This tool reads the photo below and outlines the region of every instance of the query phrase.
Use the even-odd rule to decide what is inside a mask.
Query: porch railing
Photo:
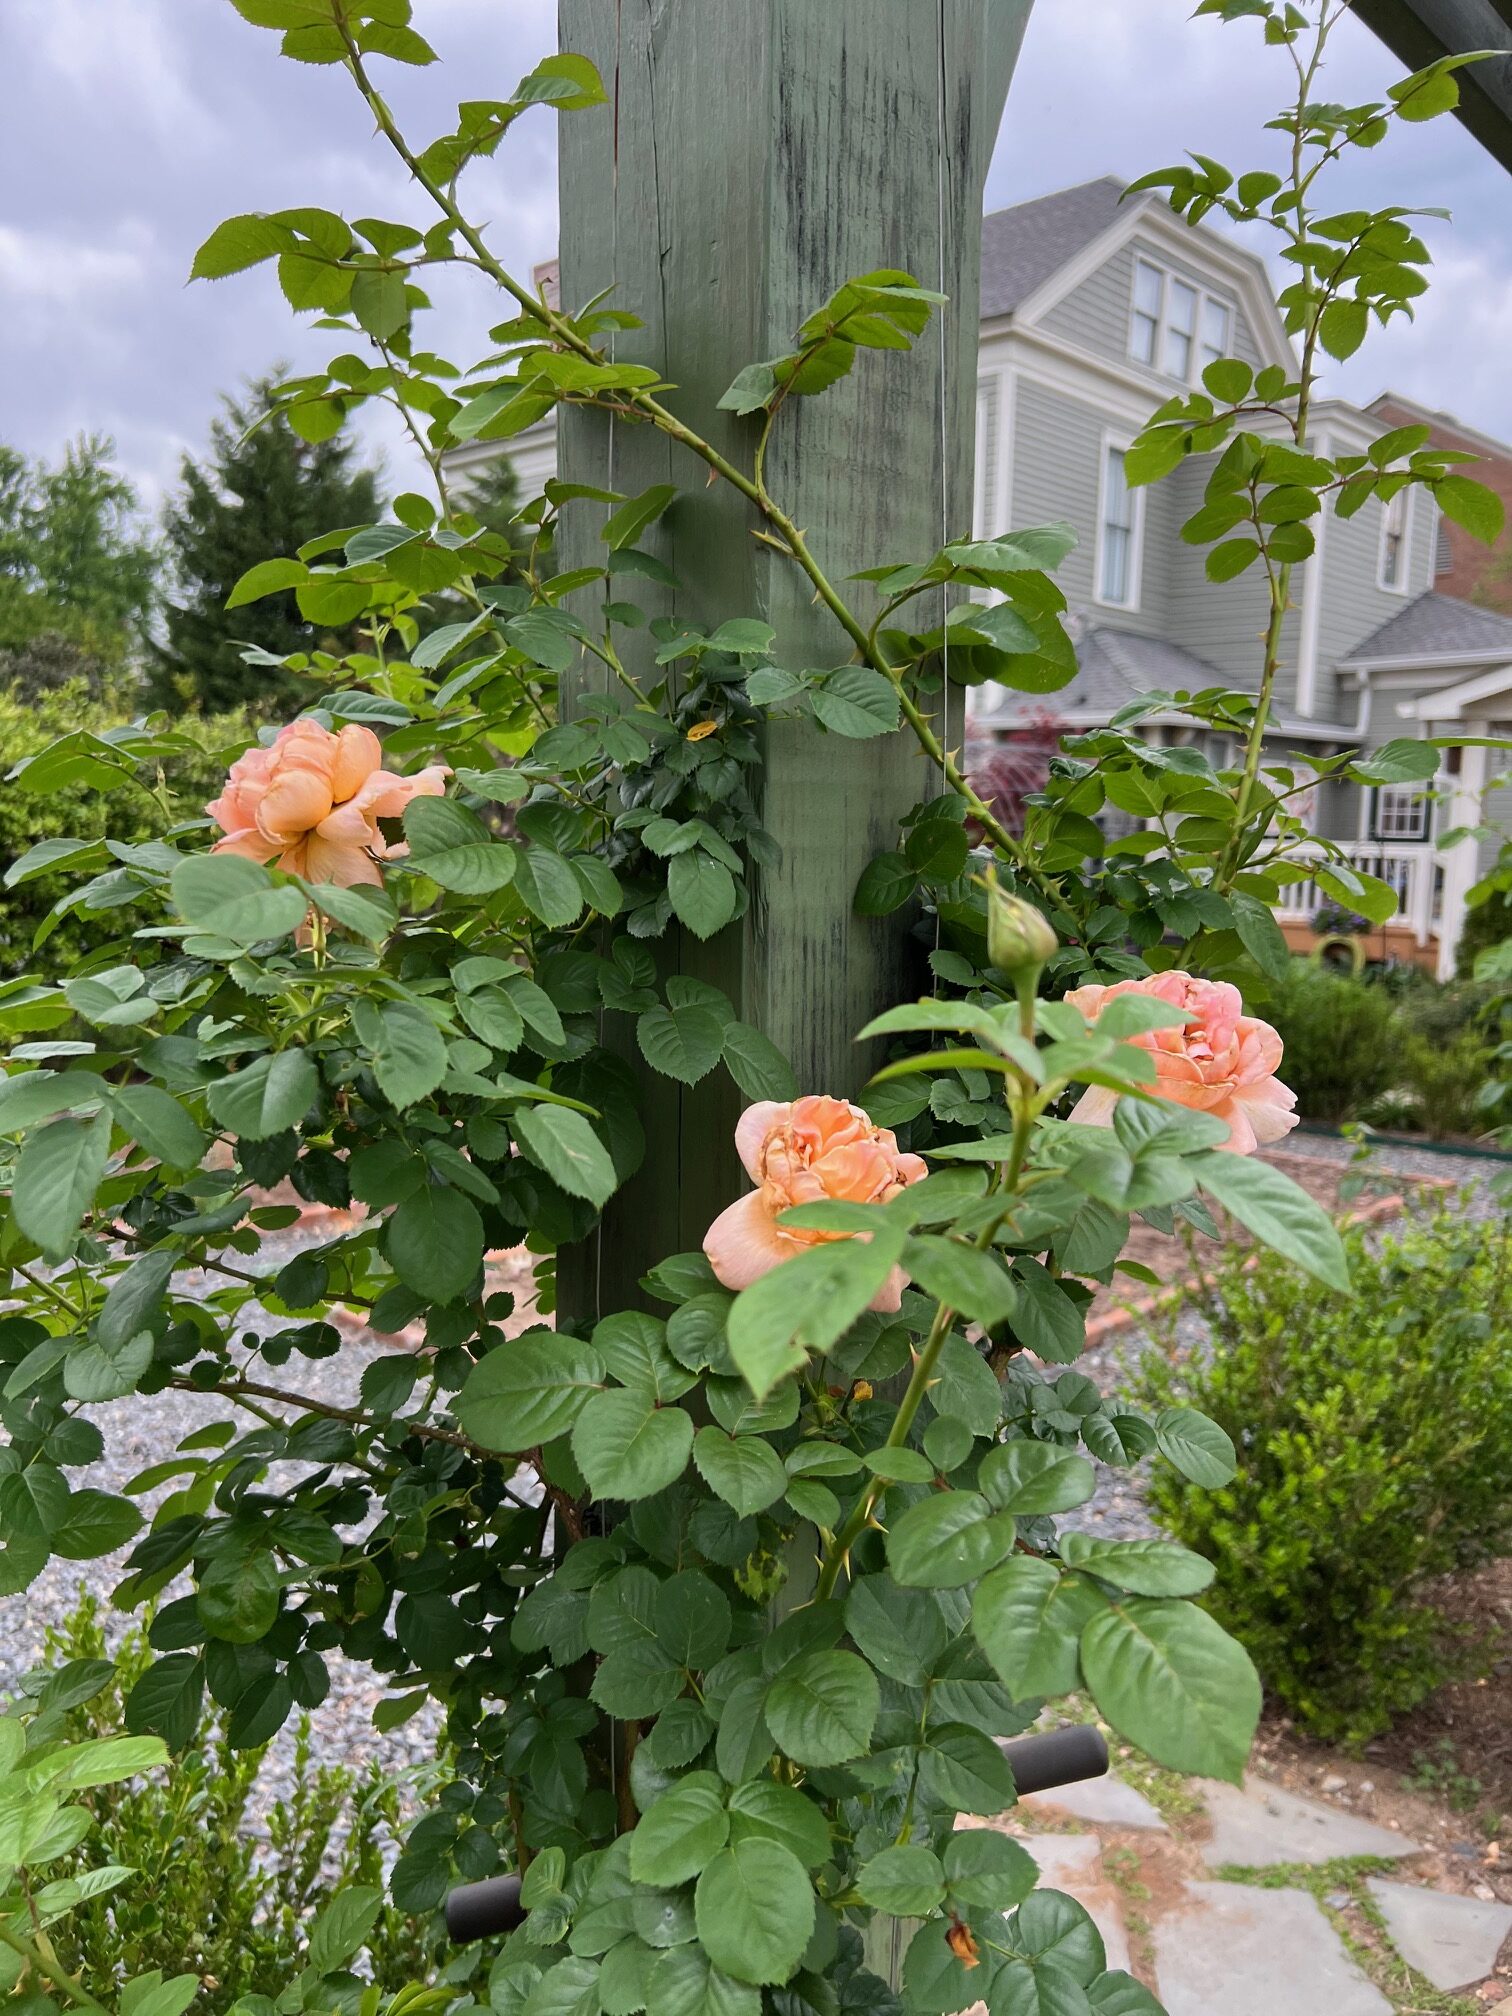
[[[1439,929],[1442,870],[1436,850],[1428,843],[1394,845],[1375,842],[1344,843],[1342,851],[1351,866],[1390,885],[1398,894],[1398,912],[1392,922],[1409,926],[1419,947],[1426,946]],[[1284,887],[1276,907],[1280,919],[1308,923],[1320,906],[1331,900],[1310,875]]]

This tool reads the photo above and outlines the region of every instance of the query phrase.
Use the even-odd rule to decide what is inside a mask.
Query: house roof
[[[1029,695],[1003,690],[1001,703],[982,718],[993,727],[1012,727],[1047,713],[1064,718],[1074,730],[1105,720],[1129,703],[1153,691],[1193,692],[1232,685],[1208,661],[1164,638],[1100,625],[1084,628],[1076,639],[1078,672],[1069,685],[1050,695]],[[1351,731],[1339,724],[1301,719],[1275,711],[1272,718],[1274,733],[1281,738],[1333,741],[1348,737]]]
[[[984,319],[1011,314],[1071,258],[1107,230],[1118,216],[1125,183],[1110,175],[985,215],[982,227],[981,313]]]
[[[1418,659],[1428,662],[1512,659],[1512,617],[1458,599],[1428,591],[1416,597],[1353,648],[1339,663],[1345,666]]]

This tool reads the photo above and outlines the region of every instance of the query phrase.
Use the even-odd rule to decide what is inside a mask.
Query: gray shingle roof
[[[1345,665],[1362,661],[1420,657],[1427,661],[1481,654],[1489,661],[1512,659],[1512,617],[1428,590],[1411,601],[1350,651],[1341,661]]]
[[[987,215],[982,226],[981,315],[986,318],[1010,314],[1047,279],[1116,220],[1124,185],[1117,177],[1104,177]]]
[[[1181,646],[1166,639],[1100,625],[1084,629],[1076,640],[1079,672],[1068,686],[1050,695],[1029,695],[1003,690],[1000,704],[984,717],[984,725],[1009,729],[1044,713],[1082,718],[1110,716],[1133,700],[1151,691],[1192,692],[1231,686],[1211,664]],[[1278,711],[1274,717],[1275,733],[1282,737],[1331,740],[1349,735],[1343,725],[1317,721],[1304,722]]]

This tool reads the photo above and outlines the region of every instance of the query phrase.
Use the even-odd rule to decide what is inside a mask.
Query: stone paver
[[[1313,1897],[1294,1889],[1262,1890],[1221,1882],[1188,1884],[1190,1904],[1157,1920],[1153,1932],[1160,1997],[1169,2016],[1302,2016],[1392,2016],[1391,2006],[1355,1967]]]
[[[1439,1989],[1449,1990],[1478,1984],[1493,1971],[1500,1948],[1512,1930],[1512,1906],[1371,1878],[1368,1887],[1383,1911],[1389,1936],[1401,1957]]]
[[[1023,1837],[1023,1842],[1040,1868],[1042,1886],[1070,1894],[1089,1913],[1103,1938],[1109,1969],[1129,1969],[1129,1946],[1123,1919],[1122,1896],[1103,1869],[1101,1843],[1095,1835],[1039,1835]]]
[[[1103,1777],[1024,1797],[1020,1802],[1021,1810],[1031,1816],[1071,1816],[1099,1826],[1168,1832],[1165,1820],[1154,1806],[1132,1786],[1110,1774]]]
[[[1352,1856],[1404,1857],[1421,1851],[1421,1844],[1348,1813],[1306,1799],[1252,1778],[1242,1790],[1221,1783],[1203,1787],[1212,1824],[1211,1838],[1200,1848],[1207,1867],[1265,1867],[1294,1863],[1316,1865]]]

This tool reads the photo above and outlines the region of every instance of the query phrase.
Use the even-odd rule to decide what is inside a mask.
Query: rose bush
[[[237,765],[210,827],[192,806],[153,845],[96,858],[64,903],[117,932],[58,985],[21,975],[0,990],[10,1312],[0,1321],[0,1589],[22,1589],[46,1562],[130,1550],[115,1600],[158,1607],[127,1726],[182,1747],[211,1696],[234,1746],[254,1747],[324,1695],[336,1654],[372,1670],[382,1728],[438,1701],[455,1772],[393,1866],[394,1903],[427,1919],[452,1882],[518,1870],[529,1918],[497,1951],[453,1956],[433,1992],[514,2016],[833,2016],[836,2010],[1140,2016],[1152,1999],[1107,1964],[1097,1928],[1004,1834],[954,1825],[1014,1801],[1000,1739],[1030,1727],[1046,1700],[1084,1689],[1120,1735],[1172,1769],[1239,1778],[1261,1704],[1250,1662],[1197,1603],[1212,1569],[1184,1548],[1060,1529],[1110,1465],[1156,1457],[1206,1485],[1233,1475],[1230,1439],[1188,1408],[1134,1409],[1077,1370],[1090,1298],[1121,1264],[1132,1220],[1211,1231],[1214,1202],[1337,1293],[1349,1286],[1339,1235],[1317,1206],[1235,1137],[1282,1112],[1270,1046],[1227,991],[1285,963],[1269,900],[1296,875],[1295,775],[1262,759],[1270,695],[1146,696],[1108,728],[1071,741],[1011,834],[972,790],[932,726],[944,638],[910,625],[924,589],[957,594],[951,674],[1052,691],[1075,671],[1052,570],[1071,543],[1063,526],[961,541],[869,573],[859,614],[764,481],[770,430],[868,348],[907,350],[935,300],[894,270],[863,275],[813,312],[789,355],[751,365],[724,400],[748,431],[743,461],[716,449],[650,368],[613,359],[623,309],[555,310],[503,266],[458,205],[466,173],[532,105],[609,119],[593,66],[565,51],[422,150],[409,144],[368,66],[431,60],[405,0],[234,0],[300,61],[344,67],[429,208],[418,223],[301,209],[227,220],[196,257],[206,279],[274,261],[287,293],[341,331],[332,366],[285,386],[281,407],[305,438],[324,439],[369,397],[395,404],[438,484],[247,576],[232,602],[292,589],[312,625],[360,632],[358,650],[294,662],[319,704]],[[776,855],[759,819],[763,727],[773,715],[842,739],[911,734],[943,779],[856,890],[862,918],[921,902],[929,974],[863,1031],[891,1052],[858,1106],[796,1085],[787,1059],[677,952],[738,922]],[[1403,299],[1422,259],[1385,218],[1345,262],[1310,220],[1308,151],[1371,143],[1402,107],[1455,88],[1441,65],[1380,106],[1293,105],[1294,183],[1235,185],[1301,243],[1288,307],[1309,361],[1295,386],[1224,359],[1131,450],[1131,475],[1222,449],[1198,537],[1249,526],[1281,593],[1316,511],[1417,484],[1464,513],[1468,480],[1397,434],[1370,464],[1301,455],[1319,333]],[[564,402],[649,427],[726,483],[829,607],[855,651],[842,666],[789,668],[772,625],[733,611],[716,627],[643,621],[633,584],[668,572],[639,542],[676,495],[669,483],[632,497],[555,480],[503,540],[450,496],[441,455],[466,439],[499,439]],[[573,1296],[556,1326],[558,1255],[591,1279],[599,1213],[641,1166],[648,1104],[633,1055],[662,1099],[725,1072],[754,1107],[743,1140],[756,1189],[700,1250],[665,1254],[618,1309]],[[464,385],[418,335],[424,268],[465,263],[514,305]],[[89,1482],[119,1398],[192,1392],[213,1418],[124,1493]],[[161,717],[109,737],[79,730],[27,762],[23,785],[134,780],[175,743]],[[339,1354],[351,1315],[407,1348],[372,1355],[348,1401],[308,1394],[296,1362]],[[1200,13],[1263,14],[1270,41],[1323,45],[1335,9],[1207,0]],[[1417,743],[1313,765],[1367,783],[1415,776]],[[598,564],[552,572],[565,511],[600,525]],[[505,1247],[530,1256],[530,1297],[499,1291],[485,1261]],[[1137,719],[1175,709],[1198,743],[1147,749]],[[559,680],[586,656],[603,686],[559,720]],[[329,1216],[314,1244],[274,1244],[300,1215],[281,1184]],[[1382,893],[1338,862],[1317,871],[1366,908]],[[1108,846],[1094,818],[1108,803],[1148,824]],[[897,1983],[883,1954],[905,1919],[918,1919]],[[1176,180],[1177,207],[1196,214],[1223,193]],[[1089,1088],[1113,1102],[1106,1126],[1074,1117]],[[1181,966],[1181,1002],[1135,982]],[[1240,742],[1231,768],[1201,753],[1213,734]],[[46,1977],[46,1953],[23,1941],[20,1974]],[[172,1485],[150,1522],[135,1497]]]

